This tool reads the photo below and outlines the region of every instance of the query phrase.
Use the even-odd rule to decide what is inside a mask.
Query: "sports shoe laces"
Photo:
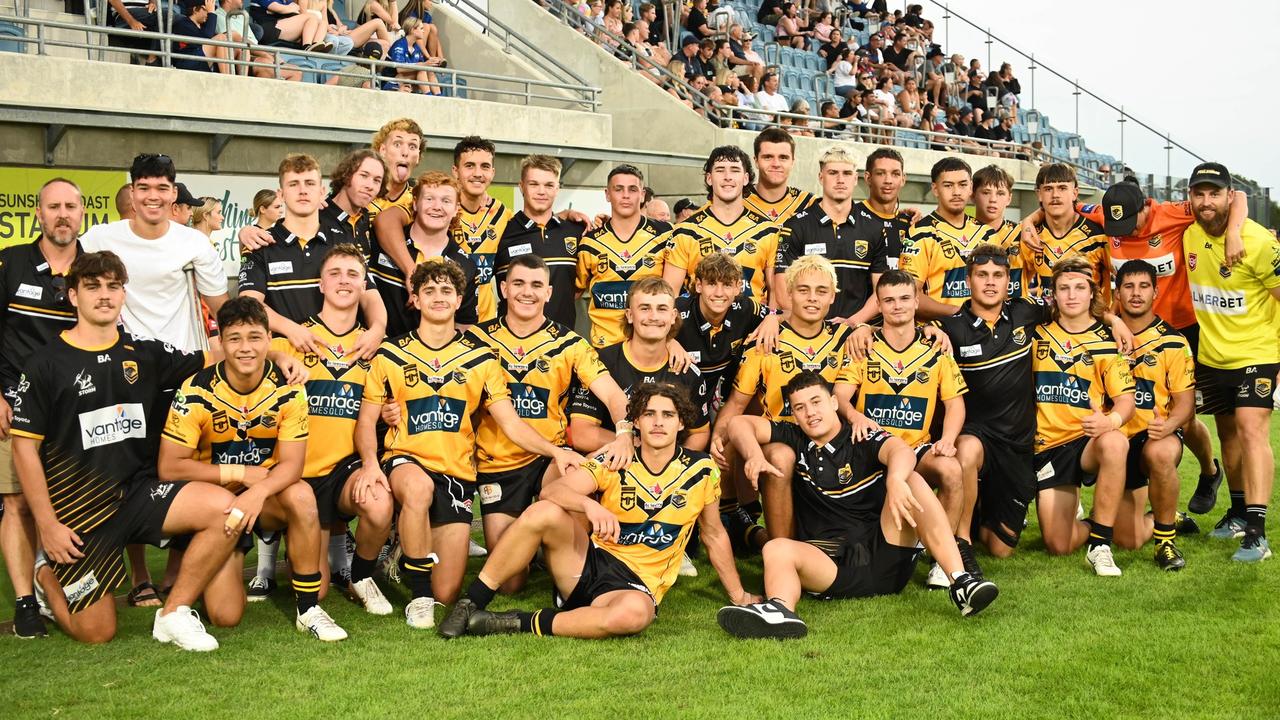
[[[189,608],[184,612],[176,612],[164,617],[173,619],[168,621],[177,625],[177,630],[183,634],[196,633],[201,634],[205,634],[205,629],[196,610]]]
[[[313,611],[309,611],[306,615],[311,615],[309,625],[319,630],[333,629],[338,627],[336,623],[320,606],[314,606]]]

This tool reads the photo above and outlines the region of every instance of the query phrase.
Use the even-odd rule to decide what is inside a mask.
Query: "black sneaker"
[[[481,611],[473,601],[466,597],[462,597],[456,603],[438,627],[439,634],[446,639],[454,639],[467,633],[470,619],[476,613]]]
[[[983,573],[976,559],[975,551],[972,544],[967,540],[960,538],[956,538],[957,547],[962,560],[965,572],[975,577],[980,578],[984,577]]]
[[[13,624],[14,633],[18,638],[28,639],[47,636],[48,634],[44,621],[40,613],[39,606],[34,597],[28,597],[17,600]]]
[[[1218,491],[1224,476],[1220,460],[1214,459],[1215,473],[1212,475],[1200,475],[1197,487],[1192,497],[1188,503],[1188,508],[1192,513],[1203,514],[1212,511],[1216,504]]]
[[[762,527],[757,525],[745,509],[739,508],[731,512],[721,514],[722,521],[730,537],[732,549],[736,557],[747,557],[759,555],[759,549],[753,540],[755,533],[765,531]]]
[[[248,583],[247,594],[247,602],[259,602],[267,600],[271,596],[277,585],[274,579],[260,577],[255,575]]]
[[[476,609],[471,614],[467,623],[467,633],[471,635],[482,636],[500,634],[513,634],[520,632],[520,624],[519,615],[521,611],[515,610],[498,613]]]
[[[1194,535],[1199,534],[1201,530],[1197,522],[1192,518],[1182,511],[1176,512],[1175,523],[1175,528],[1177,535],[1181,536]]]
[[[950,589],[950,595],[953,602],[961,612],[963,616],[975,615],[988,606],[995,600],[999,593],[997,586],[990,581],[965,573],[955,580]]]
[[[765,638],[778,639],[801,638],[807,636],[807,625],[793,612],[776,600],[742,606],[733,605],[722,607],[717,614],[717,623],[727,632],[736,637],[748,639],[760,639]]]
[[[1166,571],[1178,571],[1184,568],[1186,564],[1184,557],[1172,541],[1156,543],[1155,557],[1154,558],[1157,566]]]

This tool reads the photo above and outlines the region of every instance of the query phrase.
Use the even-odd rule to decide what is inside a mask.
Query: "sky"
[[[1280,198],[1280,145],[1275,132],[1280,122],[1280,49],[1273,36],[1280,23],[1280,2],[1156,0],[949,0],[949,8],[979,26],[1071,79],[1206,159],[1224,163],[1230,171],[1271,187],[1273,199]],[[1021,84],[1024,107],[1030,105],[1032,73],[1028,61],[998,42],[992,45],[988,64],[986,34],[951,16],[949,45],[943,8],[922,0],[925,16],[937,25],[934,37],[950,53],[981,59],[984,71],[998,70],[1001,62],[1010,61]],[[1092,150],[1121,157],[1120,113],[1082,95],[1079,104],[1079,130]],[[1072,85],[1041,70],[1035,71],[1035,104],[1058,130],[1075,131],[1077,124]],[[1131,121],[1124,123],[1124,161],[1141,173],[1166,174],[1165,141]],[[1175,148],[1171,160],[1173,179],[1185,178],[1197,159]]]

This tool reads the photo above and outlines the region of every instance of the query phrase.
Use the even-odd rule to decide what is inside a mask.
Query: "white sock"
[[[269,545],[259,538],[255,538],[256,546],[258,550],[256,576],[260,578],[274,580],[276,575],[277,555],[280,543],[278,539]]]
[[[350,576],[350,565],[351,559],[347,551],[347,545],[346,532],[330,534],[328,549],[328,555],[331,571],[331,577]]]

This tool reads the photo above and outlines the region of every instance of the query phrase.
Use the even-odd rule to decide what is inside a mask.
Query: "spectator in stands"
[[[224,221],[222,203],[216,198],[207,196],[199,198],[200,204],[192,209],[192,227],[199,231],[212,241],[212,233],[222,230]]]
[[[905,80],[903,90],[897,94],[897,111],[895,117],[899,127],[916,127],[920,121],[922,105],[920,94],[918,90],[916,78],[912,75]]]
[[[971,107],[985,106],[985,93],[984,80],[981,75],[971,72],[962,97],[963,102],[967,105]]]
[[[253,205],[250,215],[255,219],[253,225],[265,231],[270,229],[283,215],[284,211],[283,200],[277,189],[263,189],[254,194]]]
[[[408,68],[396,68],[393,75],[395,79],[383,83],[383,90],[395,90],[403,92],[437,95],[442,94],[434,72],[424,68],[442,65],[443,59],[424,57],[421,46],[425,39],[425,31],[421,22],[415,16],[402,20],[402,26],[406,34],[393,43],[387,57],[388,61],[417,66]],[[417,80],[417,83],[402,82],[405,80]]]
[[[903,85],[908,73],[915,59],[920,54],[909,47],[907,34],[901,32],[895,35],[892,46],[884,51],[883,55],[888,67],[883,69],[894,79],[895,85]]]
[[[645,41],[651,46],[655,47],[660,46],[665,47],[665,40],[663,30],[663,25],[658,15],[657,6],[651,2],[645,2],[640,7],[640,14],[639,19],[643,21],[647,24],[648,33]]]
[[[391,33],[397,33],[401,30],[399,18],[399,11],[396,0],[366,0],[356,21],[363,23],[371,19],[381,19]]]
[[[757,131],[763,128],[763,122],[766,118],[759,113],[752,113],[747,111],[754,109],[758,110],[760,107],[756,97],[760,84],[754,77],[746,76],[741,79],[737,92],[738,124],[741,129]]]
[[[848,47],[842,47],[833,54],[834,62],[827,71],[832,75],[835,95],[849,99],[852,93],[858,90],[857,79],[854,74],[854,68],[849,59],[850,51]]]
[[[291,43],[298,43],[307,51],[325,53],[333,51],[333,46],[324,41],[327,28],[319,15],[304,10],[297,0],[253,0],[255,9],[259,11],[253,15],[254,19],[262,25],[262,32],[258,35],[265,44],[272,44],[279,40]]]
[[[899,112],[897,99],[893,92],[893,81],[887,77],[882,77],[874,81],[874,85],[872,97],[873,103],[872,108],[876,117],[888,124],[895,124]],[[867,89],[864,83],[863,89]]]
[[[404,28],[405,21],[411,17],[417,18],[422,24],[423,30],[423,39],[419,46],[419,48],[427,58],[444,58],[445,56],[438,28],[434,25],[432,12],[433,0],[406,0],[405,4],[399,13],[398,18],[402,30],[407,34],[408,30]]]
[[[170,206],[170,220],[178,225],[189,226],[194,208],[202,203],[190,193],[184,183],[176,183],[176,198]]]
[[[764,76],[760,91],[756,93],[755,97],[757,105],[761,110],[779,112],[787,112],[790,106],[786,97],[779,92],[780,79],[776,72],[767,72]],[[777,117],[771,115],[767,117],[770,122],[777,122]]]
[[[673,224],[678,224],[683,222],[698,210],[699,205],[693,201],[686,198],[680,198],[676,203],[673,209],[675,213]]]
[[[707,0],[693,0],[686,20],[684,24],[684,29],[699,40],[711,39],[715,34],[707,19]]]
[[[700,49],[700,41],[690,36],[685,36],[681,43],[681,53],[677,59],[683,64],[684,79],[688,80],[695,75],[703,74],[699,57]]]
[[[109,18],[114,27],[125,28],[140,32],[147,31],[158,32],[158,18],[153,0],[108,0],[112,12]],[[112,38],[110,44],[115,46],[155,52],[159,47],[158,41],[144,38]],[[129,54],[130,64],[154,65],[159,63],[155,55],[146,56],[134,53]]]
[[[886,62],[883,47],[883,38],[879,35],[872,35],[865,46],[857,50],[857,56],[863,59],[865,63],[860,64],[860,69],[865,66],[870,71],[880,74],[897,70]]]
[[[716,67],[714,62],[716,53],[716,40],[705,39],[699,42],[697,53],[695,57],[697,61],[695,66],[693,75],[703,77],[709,82],[713,81],[716,76]]]
[[[762,0],[756,16],[757,22],[766,25],[777,25],[784,13],[784,2],[781,0]]]
[[[783,124],[785,130],[789,132],[792,136],[806,136],[810,137],[814,136],[813,128],[809,120],[800,118],[787,117]],[[791,105],[789,110],[790,114],[807,116],[811,114],[811,108],[808,102],[802,98],[797,98]]]
[[[795,49],[807,49],[808,36],[812,34],[807,25],[800,17],[797,5],[793,2],[788,2],[784,7],[784,14],[778,21],[774,40],[781,45],[788,45]]]
[[[812,35],[815,40],[820,43],[828,43],[831,39],[831,33],[835,32],[833,14],[829,11],[824,11],[819,16],[812,28]]]
[[[765,65],[762,58],[756,53],[752,47],[753,36],[745,32],[740,24],[732,24],[729,31],[729,44],[733,57],[729,59],[729,63],[738,75],[749,75],[758,81],[763,76]]]
[[[840,139],[848,136],[846,123],[839,118],[839,110],[834,101],[827,100],[823,102],[820,108],[820,116],[822,117],[817,134],[820,137],[828,139]]]
[[[176,35],[193,38],[195,42],[175,41],[172,46],[173,52],[185,57],[175,57],[172,61],[173,66],[182,69],[195,71],[231,73],[230,64],[215,61],[225,60],[228,56],[227,48],[199,42],[203,40],[226,40],[226,36],[217,34],[217,18],[213,13],[215,0],[181,0],[181,15],[173,19],[172,32]]]
[[[849,50],[849,46],[844,42],[843,35],[839,29],[832,29],[826,41],[817,48],[818,54],[825,59],[828,71],[834,65],[838,58],[842,49]]]
[[[924,68],[925,87],[927,100],[936,104],[941,104],[948,95],[948,85],[944,68],[944,52],[938,48],[933,48],[928,51]]]
[[[384,21],[378,18],[372,18],[361,23],[354,28],[348,28],[335,9],[334,0],[324,0],[327,28],[326,41],[334,45],[334,53],[340,55],[354,54],[359,57],[371,57],[378,60],[386,55],[392,42],[390,33]]]
[[[952,74],[947,83],[953,91],[957,92],[967,85],[968,79],[967,67],[963,56],[959,54],[953,54],[950,59],[952,67]]]
[[[244,50],[232,51],[233,58],[258,64],[250,67],[250,72],[254,77],[269,78],[277,76],[275,55],[259,47],[259,41],[254,31],[253,24],[243,13],[228,19],[228,15],[243,10],[245,0],[222,0],[221,4],[214,10],[217,32],[235,43],[247,43],[250,47],[246,56]],[[284,63],[279,66],[278,78],[289,81],[301,81],[302,73],[295,65]]]
[[[686,68],[686,64],[683,60],[677,59],[671,61],[668,65],[668,71],[672,77],[665,77],[662,86],[667,92],[687,106],[693,108],[693,103],[684,86],[675,81],[674,78],[689,78]]]
[[[638,35],[637,41],[631,43],[638,48],[642,48],[644,53],[656,64],[665,67],[673,59],[670,52],[663,43],[654,44],[649,40],[651,36],[651,27],[648,21],[641,18],[633,23]]]

